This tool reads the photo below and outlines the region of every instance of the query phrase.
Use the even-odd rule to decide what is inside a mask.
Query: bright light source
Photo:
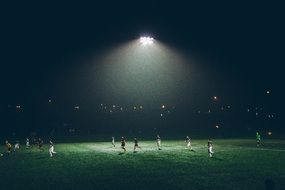
[[[269,130],[268,135],[271,136],[272,134],[271,130],[270,132]]]
[[[140,41],[143,45],[152,44],[154,40],[152,37],[147,37],[149,36],[145,37],[140,37]]]

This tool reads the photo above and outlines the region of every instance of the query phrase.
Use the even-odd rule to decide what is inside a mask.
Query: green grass
[[[285,185],[285,141],[277,140],[265,141],[263,147],[259,148],[255,148],[255,141],[251,140],[214,140],[214,149],[215,153],[214,158],[209,158],[207,153],[206,140],[201,140],[193,141],[192,145],[195,151],[186,150],[184,141],[162,141],[162,151],[157,151],[155,141],[141,141],[140,145],[143,149],[135,153],[132,152],[133,142],[127,142],[127,153],[123,154],[118,143],[116,148],[112,147],[110,142],[55,144],[55,150],[58,153],[52,158],[49,157],[47,144],[44,151],[40,151],[35,148],[25,150],[22,146],[19,151],[0,158],[0,189],[35,189],[39,190],[50,189],[265,189],[264,183],[266,179],[271,179],[275,184],[276,189],[284,189]]]

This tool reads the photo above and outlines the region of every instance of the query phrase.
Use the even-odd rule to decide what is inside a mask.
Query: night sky
[[[220,106],[228,105],[236,106],[240,113],[248,107],[262,106],[272,113],[281,118],[284,111],[282,107],[284,48],[284,12],[282,4],[270,3],[197,2],[193,3],[135,1],[131,2],[121,1],[110,2],[103,3],[50,3],[46,2],[2,4],[1,23],[1,81],[1,98],[0,102],[2,115],[9,116],[2,120],[1,128],[8,126],[14,130],[18,128],[19,123],[10,124],[14,116],[9,109],[19,105],[23,106],[25,114],[29,119],[25,121],[21,127],[30,130],[36,130],[38,124],[50,119],[42,115],[49,113],[46,109],[48,99],[58,106],[53,117],[54,123],[72,123],[68,117],[60,117],[62,110],[72,109],[77,105],[84,108],[83,115],[87,115],[85,121],[91,125],[90,112],[102,103],[111,105],[116,104],[127,106],[132,106],[136,101],[147,106],[154,104],[158,106],[165,104],[174,105],[186,112],[195,112],[201,109],[207,110],[213,100],[212,96],[219,96]],[[95,71],[105,62],[99,62],[113,50],[131,41],[138,39],[141,35],[149,35],[188,59],[194,60],[195,64],[186,62],[183,67],[195,70],[193,77],[186,74],[172,84],[179,86],[179,81],[185,85],[175,97],[167,98],[157,95],[154,100],[136,98],[132,98],[132,91],[128,94],[120,93],[121,98],[115,93],[107,97],[101,90],[107,88],[106,93],[115,91],[107,89],[108,84],[99,85],[95,78],[100,75]],[[142,98],[150,92],[141,90]],[[280,128],[282,123],[280,119],[276,125]],[[193,87],[188,85],[187,81],[193,82]],[[265,93],[270,90],[270,97]],[[45,110],[43,113],[37,110]],[[82,115],[81,121],[85,119]]]

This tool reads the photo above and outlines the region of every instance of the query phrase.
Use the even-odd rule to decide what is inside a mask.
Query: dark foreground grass
[[[55,144],[55,150],[59,153],[51,159],[48,154],[48,145],[43,152],[35,148],[26,150],[22,147],[20,151],[6,155],[0,158],[0,189],[38,189],[36,190],[55,189],[265,189],[265,182],[270,183],[275,185],[275,189],[285,189],[285,141],[274,140],[264,142],[264,146],[260,148],[255,148],[255,142],[250,140],[237,140],[215,140],[214,144],[215,158],[209,158],[207,153],[206,140],[199,140],[192,142],[194,151],[187,150],[183,141],[163,141],[163,150],[158,151],[155,146],[155,142],[147,141],[139,142],[143,149],[135,153],[132,152],[133,142],[127,142],[127,153],[123,154],[118,143],[116,148],[113,148],[109,142],[98,143],[62,144]]]

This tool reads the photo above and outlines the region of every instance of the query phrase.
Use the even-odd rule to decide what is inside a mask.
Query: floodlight
[[[152,37],[146,36],[142,36],[144,37],[140,37],[140,41],[143,45],[152,44],[154,40]]]

